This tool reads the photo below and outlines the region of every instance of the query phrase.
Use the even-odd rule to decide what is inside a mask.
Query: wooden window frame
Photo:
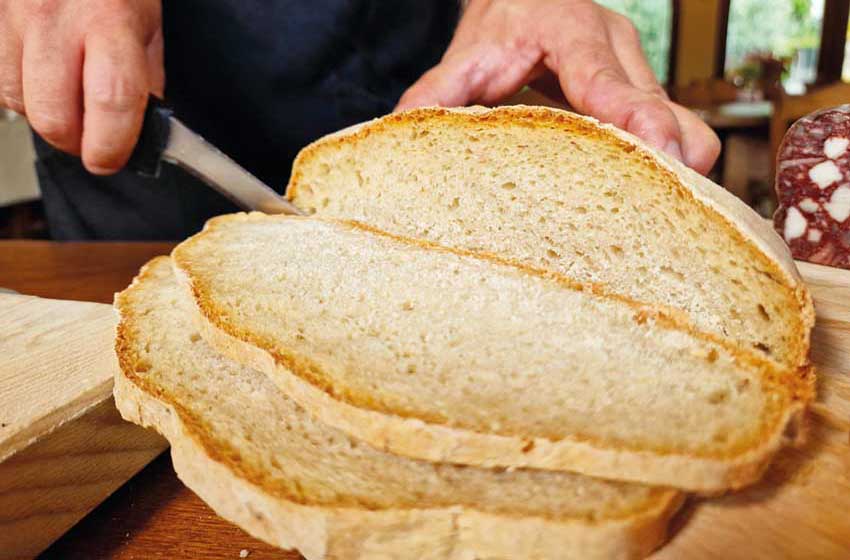
[[[825,0],[816,79],[814,84],[819,85],[833,83],[841,80],[842,69],[844,61],[844,53],[850,8],[849,0]],[[725,67],[728,25],[731,0],[719,0],[717,35],[714,68],[714,77],[723,79],[725,75]]]
[[[848,15],[850,15],[850,3],[846,0],[825,0],[822,33],[818,60],[816,84],[821,85],[841,81],[844,60],[848,21]]]
[[[676,85],[676,81],[678,54],[679,36],[681,9],[681,0],[670,0],[672,9],[671,20],[670,46],[668,54],[668,66],[666,86],[669,92],[673,91]]]

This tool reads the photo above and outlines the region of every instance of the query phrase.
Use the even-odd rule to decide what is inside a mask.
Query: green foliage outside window
[[[597,0],[597,3],[629,17],[639,32],[643,48],[648,60],[660,83],[666,83],[667,79],[672,25],[672,0]]]
[[[802,49],[817,49],[820,43],[821,23],[823,11],[823,0],[731,0],[727,36],[726,69],[731,70],[740,66],[748,54],[756,52],[766,52],[781,57],[790,57]]]

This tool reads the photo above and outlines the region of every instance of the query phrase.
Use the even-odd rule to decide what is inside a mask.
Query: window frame
[[[813,85],[821,85],[833,83],[841,80],[848,23],[848,15],[850,15],[850,3],[846,0],[825,0],[821,38],[818,56],[817,75]],[[718,21],[714,62],[714,77],[720,79],[725,78],[725,70],[727,38],[731,0],[719,0],[718,13]]]

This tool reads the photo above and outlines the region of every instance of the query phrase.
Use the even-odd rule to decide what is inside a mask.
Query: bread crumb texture
[[[226,359],[208,347],[191,324],[191,303],[177,286],[168,259],[160,258],[145,267],[132,286],[117,296],[116,305],[120,313],[116,348],[121,368],[116,387],[116,400],[123,416],[158,429],[171,441],[178,474],[221,514],[247,528],[253,534],[280,546],[300,548],[310,558],[373,558],[377,550],[396,558],[418,558],[419,551],[430,549],[433,558],[460,558],[455,554],[489,550],[483,530],[501,533],[532,520],[534,529],[516,542],[528,548],[512,549],[523,557],[548,558],[562,545],[574,546],[593,558],[638,557],[660,544],[666,523],[682,499],[675,491],[572,474],[522,469],[488,469],[418,461],[380,451],[319,422],[280,391],[264,375]],[[426,522],[419,527],[404,516],[434,516],[449,533],[446,548],[416,532],[430,527]],[[454,533],[467,523],[468,535]],[[282,515],[280,505],[295,508]],[[493,558],[519,557],[494,554]],[[251,488],[239,490],[246,481]]]
[[[475,255],[388,235],[355,223],[242,214],[213,220],[203,232],[174,250],[177,266],[189,279],[202,315],[214,325],[234,337],[269,352],[290,373],[355,407],[478,433],[528,438],[588,441],[601,448],[709,458],[732,458],[771,442],[761,455],[775,451],[790,410],[811,396],[811,379],[708,335],[693,331],[669,314],[547,272],[505,264],[494,257]]]
[[[667,305],[685,311],[700,329],[734,340],[794,368],[806,363],[813,312],[808,294],[798,281],[742,233],[741,226],[696,198],[717,200],[742,222],[758,222],[757,216],[723,189],[646,147],[634,137],[572,113],[544,108],[505,107],[492,110],[423,109],[390,116],[321,140],[304,149],[296,161],[287,193],[298,206],[322,215],[359,220],[392,233],[431,240],[444,245],[504,255],[534,267],[559,272],[577,281],[600,283],[640,301]],[[786,250],[777,238],[773,245],[794,271]],[[775,236],[768,228],[762,228],[761,236]]]

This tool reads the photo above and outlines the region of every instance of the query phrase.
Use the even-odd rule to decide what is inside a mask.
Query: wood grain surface
[[[0,461],[85,409],[111,396],[112,379],[117,363],[114,356],[106,352],[114,338],[115,317],[110,308],[102,304],[49,299],[11,294],[0,294],[0,324],[2,328],[0,339],[0,423]]]
[[[152,257],[169,253],[176,243],[68,242],[28,241],[0,241],[0,287],[14,290],[24,294],[56,299],[97,302],[111,304],[114,292],[123,289],[135,275],[141,265]]]
[[[0,429],[0,560],[31,558],[41,551],[166,448],[164,439],[123,422],[114,409],[112,390],[117,363],[112,350],[116,317],[110,306],[104,304],[50,299],[12,294],[0,294]]]
[[[24,448],[0,464],[0,557],[4,560],[30,559],[40,552],[164,450],[167,443],[156,434],[126,423],[119,415],[111,395],[29,446]]]
[[[301,555],[281,551],[253,538],[234,526],[220,519],[198,498],[181,483],[173,471],[169,454],[164,453],[119,489],[43,553],[38,558],[62,560],[127,559],[238,558],[242,549],[249,552],[249,559],[298,559]],[[114,292],[125,288],[143,263],[155,256],[169,253],[174,243],[122,243],[118,242],[66,243],[31,241],[0,241],[0,287],[42,297],[111,303]],[[86,475],[78,472],[68,479],[79,481]],[[107,408],[118,422],[117,414],[111,402]],[[111,424],[111,419],[102,417],[101,422]],[[69,494],[69,504],[75,498]]]
[[[803,263],[797,264],[813,296],[817,313],[817,322],[812,339],[812,360],[818,372],[818,395],[809,415],[808,442],[801,449],[786,449],[777,456],[763,480],[758,484],[735,494],[712,500],[693,501],[680,518],[677,534],[669,544],[655,555],[658,559],[800,559],[850,559],[850,271]]]
[[[800,266],[813,293],[818,311],[818,323],[813,336],[813,359],[819,369],[819,396],[812,410],[809,442],[800,449],[786,450],[779,455],[762,482],[742,492],[711,500],[691,500],[674,521],[672,541],[654,556],[658,559],[850,559],[850,273],[812,265]],[[295,560],[299,555],[273,549],[219,519],[175,478],[168,456],[164,454],[126,484],[43,554],[41,558],[72,559],[109,558],[238,558],[244,549],[250,559],[273,558]],[[143,260],[166,249],[149,245],[89,247],[84,251],[69,245],[51,248],[36,247],[37,251],[50,251],[53,260],[47,265],[30,262],[27,278],[38,281],[32,291],[3,264],[17,262],[21,257],[10,257],[8,245],[0,243],[0,285],[52,297],[70,297],[63,281],[54,279],[50,265],[64,270],[62,252],[67,251],[71,260],[84,256],[81,265],[87,268],[88,286],[75,288],[89,299],[103,301],[127,283]],[[78,282],[72,273],[63,271],[66,282]],[[111,261],[108,267],[96,264],[100,260]]]

